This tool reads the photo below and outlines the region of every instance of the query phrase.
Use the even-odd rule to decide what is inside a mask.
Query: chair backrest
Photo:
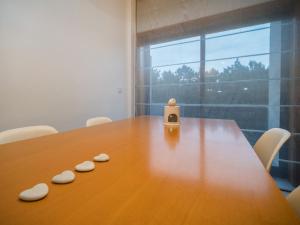
[[[289,131],[279,128],[272,128],[264,133],[258,140],[254,146],[255,147],[253,147],[256,153],[259,157],[265,168],[269,171],[271,167],[272,162],[278,152],[282,146],[288,139],[291,135]]]
[[[91,118],[86,121],[86,127],[88,127],[102,124],[112,122],[112,120],[110,118],[106,117],[94,117],[96,118]]]
[[[48,126],[28,126],[30,127],[25,127],[8,130],[1,132],[0,133],[0,144],[4,144],[28,139],[39,137],[52,134],[58,133],[58,132],[55,128]]]
[[[300,186],[297,187],[297,188],[290,193],[287,197],[287,199],[289,203],[294,209],[300,218]]]

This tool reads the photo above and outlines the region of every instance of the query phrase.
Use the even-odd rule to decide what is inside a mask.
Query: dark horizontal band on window
[[[226,84],[241,83],[245,83],[263,81],[293,81],[300,80],[300,73],[297,78],[297,76],[296,76],[293,78],[288,78],[282,77],[278,79],[272,79],[274,78],[268,79],[257,79],[239,80],[235,80],[225,81],[219,80],[218,82],[214,81],[209,81],[197,82],[191,83],[193,82],[187,83],[179,83],[181,82],[176,83],[160,84],[156,84],[142,85],[136,84],[135,88],[154,87],[159,87],[178,86],[193,86],[209,84]]]
[[[197,107],[201,106],[206,107],[252,107],[262,108],[277,107],[300,107],[300,105],[269,105],[245,104],[192,104],[180,103],[179,101],[178,105],[183,107],[186,106]],[[167,104],[162,102],[160,103],[141,103],[137,102],[134,104],[139,105],[145,105],[152,106],[150,105],[157,106],[164,106]]]
[[[268,130],[261,130],[247,129],[241,129],[243,132],[247,132],[252,133],[250,132],[255,133],[263,133],[267,131]],[[292,133],[293,136],[300,136],[300,133],[299,133],[295,132],[297,133]]]
[[[190,104],[178,103],[178,106],[187,107],[232,107],[241,108],[245,107],[256,108],[254,107],[261,108],[278,107],[282,108],[287,107],[293,108],[294,107],[299,108],[300,106],[300,105],[263,105],[239,104]],[[166,103],[142,103],[137,102],[134,104],[138,105],[153,106],[162,106],[162,107],[166,105]]]
[[[279,159],[279,162],[281,162],[293,164],[299,164],[300,166],[300,161],[290,160],[283,159]]]

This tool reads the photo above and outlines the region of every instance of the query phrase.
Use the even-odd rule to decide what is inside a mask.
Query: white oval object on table
[[[170,100],[169,98],[168,105],[171,106],[176,106],[176,99],[175,98],[171,98]]]
[[[95,164],[91,161],[85,161],[81,163],[77,165],[76,165],[75,169],[77,170],[75,171],[84,172],[85,172],[93,170],[95,168]]]
[[[110,158],[107,154],[103,153],[100,154],[94,157],[94,161],[100,162],[104,162],[109,160]]]
[[[27,189],[23,191],[19,194],[19,198],[24,201],[34,201],[39,200],[43,198],[47,195],[49,190],[47,184],[43,183],[40,183],[31,188]]]
[[[52,180],[53,183],[62,184],[70,183],[70,182],[74,181],[75,177],[75,174],[70,170],[66,170],[61,173],[53,177]]]

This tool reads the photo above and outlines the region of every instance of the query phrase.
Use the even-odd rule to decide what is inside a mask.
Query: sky
[[[242,64],[247,65],[251,59],[258,62],[262,62],[267,68],[269,64],[270,40],[270,25],[268,22],[267,24],[263,24],[225,31],[206,35],[206,47],[205,51],[206,55],[206,64],[205,66],[207,71],[213,68],[221,72],[228,66],[232,65],[236,58],[230,59],[223,59],[226,58],[259,54],[266,54],[264,55],[238,58]],[[198,71],[200,66],[200,36],[182,39],[174,41],[157,44],[150,47],[150,53],[152,60],[152,67],[153,67],[161,71],[169,70],[173,71],[182,66],[182,64],[188,65],[196,71]],[[172,65],[174,64],[181,64],[179,65]]]

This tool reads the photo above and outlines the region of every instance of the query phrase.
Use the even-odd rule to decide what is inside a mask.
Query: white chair
[[[106,117],[94,117],[96,118],[91,118],[86,121],[86,127],[88,127],[98,125],[112,122],[112,120],[110,118]]]
[[[1,132],[0,133],[0,144],[4,144],[19,141],[34,138],[57,133],[59,132],[54,128],[49,126],[28,126],[30,127],[25,127],[8,130]]]
[[[258,140],[254,146],[253,148],[260,159],[266,170],[270,171],[271,166],[272,162],[276,155],[279,151],[283,144],[287,141],[290,136],[291,135],[289,131],[279,128],[272,128],[264,133]]]
[[[299,186],[294,190],[287,196],[287,200],[294,210],[295,210],[299,217],[300,217],[300,186]]]

